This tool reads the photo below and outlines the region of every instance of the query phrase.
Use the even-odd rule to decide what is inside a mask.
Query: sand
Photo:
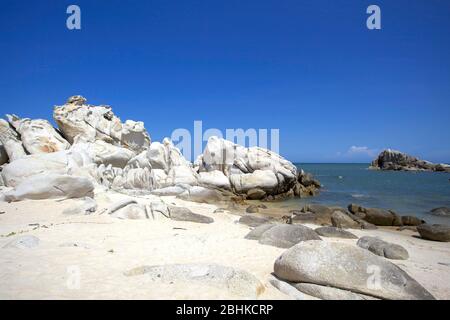
[[[78,204],[78,200],[55,201],[49,200],[0,203],[0,243],[0,299],[217,299],[238,298],[216,288],[197,288],[193,286],[178,284],[158,284],[149,282],[145,276],[129,277],[123,273],[134,268],[146,265],[159,265],[179,263],[214,263],[247,271],[260,280],[265,288],[257,299],[291,299],[269,283],[274,261],[284,250],[244,239],[250,228],[237,223],[240,216],[229,212],[213,213],[217,205],[193,203],[170,197],[161,197],[165,202],[188,207],[194,212],[214,218],[214,224],[204,224],[172,221],[168,219],[152,220],[121,220],[100,213],[113,202],[128,197],[117,193],[110,192],[95,195],[99,208],[93,215],[63,215],[63,210]],[[351,230],[356,236],[373,235],[404,246],[409,252],[410,259],[398,261],[392,260],[420,283],[438,299],[450,299],[450,244],[423,240],[416,237],[417,233],[407,230],[401,231],[380,229],[376,230]],[[41,239],[38,247],[25,249],[3,248],[5,244],[20,235],[32,235]],[[322,238],[326,241],[346,242],[355,244],[357,240]]]

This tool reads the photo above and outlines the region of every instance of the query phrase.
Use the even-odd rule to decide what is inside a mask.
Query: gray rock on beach
[[[349,211],[359,218],[365,220],[365,221],[377,226],[402,226],[402,218],[393,211],[376,208],[365,208],[351,203],[348,207]]]
[[[408,300],[413,299],[426,300],[435,298],[427,290],[396,265],[361,248],[351,245],[340,243],[331,243],[324,241],[304,241],[287,250],[275,261],[274,270],[276,276],[286,281],[300,283],[309,283],[341,289],[382,299],[403,299]]]
[[[337,228],[345,228],[356,229],[360,229],[360,226],[358,222],[354,220],[348,215],[340,211],[334,211],[331,216],[331,221],[333,226]]]
[[[407,260],[409,257],[408,251],[403,247],[399,245],[387,242],[381,239],[376,237],[364,236],[359,239],[357,243],[358,246],[364,249],[366,249],[375,254],[389,259],[402,260]]]
[[[314,232],[314,230],[302,225],[279,224],[269,229],[261,234],[259,241],[259,243],[273,246],[281,248],[289,248],[300,242],[304,241],[313,240],[321,240],[318,234]]]
[[[438,224],[432,224],[434,225],[426,224],[422,224],[418,226],[417,225],[417,230],[422,238],[428,240],[446,242],[450,242],[450,226]]]
[[[356,239],[359,238],[355,235],[345,230],[339,228],[333,227],[320,227],[313,230],[319,235],[325,237],[343,238],[348,239]]]
[[[251,231],[245,236],[245,239],[252,240],[259,240],[264,232],[265,232],[276,225],[277,224],[271,223],[266,223],[261,225],[260,225],[255,228]]]
[[[182,207],[170,206],[169,207],[169,211],[170,219],[177,221],[185,221],[199,223],[209,224],[214,222],[214,219],[211,218],[206,216],[195,213],[193,213],[190,209]]]

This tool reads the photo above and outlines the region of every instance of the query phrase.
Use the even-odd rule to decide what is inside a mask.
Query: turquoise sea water
[[[424,219],[430,223],[441,223],[450,225],[450,217],[442,217],[429,214],[431,209],[444,206],[450,207],[450,174],[446,173],[422,172],[405,172],[368,170],[368,164],[295,164],[300,168],[313,174],[323,185],[320,195],[307,199],[293,200],[302,203],[309,202],[327,205],[346,206],[351,203],[359,204],[364,206],[391,209],[402,215],[413,215]]]

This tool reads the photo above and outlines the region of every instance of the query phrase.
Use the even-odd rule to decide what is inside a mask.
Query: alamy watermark
[[[73,4],[68,6],[66,10],[66,14],[69,14],[66,21],[66,27],[70,30],[81,30],[81,8],[77,5]],[[366,25],[369,30],[381,30],[381,8],[377,5],[371,5],[367,7],[366,13],[371,15],[366,19]]]
[[[194,121],[193,128],[193,135],[191,131],[185,128],[179,128],[174,130],[170,137],[174,144],[181,152],[186,159],[193,160],[199,155],[203,153],[204,146],[210,137],[215,136],[245,147],[258,147],[269,150],[277,154],[280,152],[280,129],[262,129],[249,128],[245,130],[241,128],[229,129],[225,129],[225,134],[220,130],[216,128],[211,128],[204,130],[202,121]],[[228,155],[227,158],[233,158]]]

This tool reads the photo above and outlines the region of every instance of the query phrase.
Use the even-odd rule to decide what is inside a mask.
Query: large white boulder
[[[10,126],[8,122],[3,119],[0,119],[0,141],[10,161],[13,161],[22,157],[26,155],[26,153],[22,143],[16,131]]]
[[[7,115],[8,121],[20,135],[23,146],[29,154],[50,153],[68,149],[70,145],[55,129],[47,120],[37,119],[33,120],[26,118],[21,119],[15,115]]]
[[[35,200],[46,199],[63,199],[89,197],[93,197],[94,186],[90,180],[86,177],[74,176],[50,173],[42,173],[31,177],[19,184],[11,191],[5,192],[3,195],[3,200],[8,201],[19,201],[27,199]]]
[[[221,171],[217,170],[212,170],[214,171],[206,172],[200,172],[198,176],[198,177],[199,184],[206,186],[212,187],[216,187],[222,189],[230,190],[231,188],[230,181],[228,177],[224,175],[225,174]]]
[[[15,187],[26,180],[35,175],[43,173],[71,174],[74,175],[83,175],[87,176],[92,164],[92,160],[88,154],[86,154],[82,148],[75,148],[73,151],[72,149],[51,153],[46,153],[30,155],[27,155],[5,165],[1,173],[6,186],[11,187]]]

